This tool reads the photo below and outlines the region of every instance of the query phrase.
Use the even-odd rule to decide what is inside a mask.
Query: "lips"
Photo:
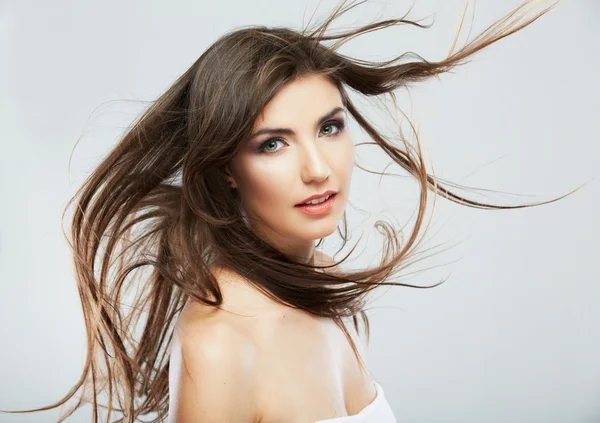
[[[318,206],[328,201],[333,198],[336,194],[329,194],[325,196],[317,199],[315,199],[319,201],[315,203],[309,203],[307,204],[305,203],[301,204],[295,206],[297,207],[305,207]],[[316,200],[314,199],[315,200],[310,200],[312,201]]]
[[[321,194],[319,194],[313,195],[305,199],[301,202],[297,204],[296,205],[296,206],[300,206],[304,205],[306,204],[303,204],[316,199],[321,199],[326,196],[329,195],[334,195],[338,192],[332,190],[328,190]]]
[[[328,199],[319,203],[315,204],[307,205],[302,205],[296,206],[301,212],[309,216],[313,217],[317,217],[327,215],[333,208],[336,201],[337,194],[332,194],[327,196]]]

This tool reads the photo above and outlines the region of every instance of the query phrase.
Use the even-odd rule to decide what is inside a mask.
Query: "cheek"
[[[274,160],[257,160],[252,163],[248,163],[242,176],[243,184],[242,189],[245,194],[244,197],[245,202],[253,209],[260,209],[262,214],[293,201],[291,197],[289,187],[293,185],[290,180],[293,176],[289,166]]]
[[[354,146],[351,140],[350,139],[349,146],[347,156],[347,163],[346,161],[347,169],[348,173],[351,174],[354,168]]]
[[[332,156],[330,163],[335,167],[338,178],[340,178],[340,182],[349,182],[354,166],[354,147],[351,139],[348,137],[339,144],[336,147],[335,151],[332,151]]]

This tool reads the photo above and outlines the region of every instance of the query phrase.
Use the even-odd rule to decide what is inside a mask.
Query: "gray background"
[[[597,213],[599,193],[596,164],[600,154],[597,131],[599,108],[600,1],[566,0],[531,26],[486,49],[456,71],[398,94],[401,107],[418,126],[428,162],[439,178],[496,192],[456,191],[472,199],[507,205],[550,200],[589,182],[583,189],[557,203],[521,210],[491,211],[473,209],[439,198],[426,245],[439,253],[406,270],[402,282],[429,286],[450,275],[448,282],[434,289],[386,288],[376,291],[369,306],[372,334],[367,361],[374,377],[381,383],[399,422],[600,422],[600,329]],[[254,24],[300,26],[316,8],[319,19],[332,9],[336,1],[150,1],[5,1],[0,3],[0,143],[0,202],[0,409],[34,408],[59,399],[76,382],[84,360],[85,332],[67,244],[61,231],[60,216],[66,202],[132,119],[224,32],[238,26]],[[379,217],[407,224],[416,208],[417,184],[396,167],[386,169],[401,176],[380,178],[356,169],[348,211],[353,234],[350,246],[357,242],[361,231],[366,232],[351,267],[373,265],[381,251],[381,237],[371,226]],[[446,56],[466,1],[418,0],[409,17],[436,23],[428,30],[399,26],[355,39],[340,51],[363,59],[384,60],[410,49],[433,61]],[[412,4],[407,1],[379,1],[359,7],[334,25],[334,29],[404,14]],[[472,36],[521,2],[480,0],[477,4]],[[357,147],[358,162],[380,172],[389,161],[373,148]],[[0,415],[0,422],[51,422],[59,413],[55,411],[20,416]],[[387,122],[376,103],[360,102],[361,110],[375,122]],[[88,406],[71,417],[72,422],[91,422]],[[369,141],[351,122],[355,142]],[[335,252],[335,240],[325,242],[325,251]],[[69,166],[69,155],[80,137]]]

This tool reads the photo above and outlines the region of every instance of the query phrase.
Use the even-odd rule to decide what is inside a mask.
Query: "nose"
[[[319,150],[315,143],[310,143],[304,150],[302,161],[301,176],[303,182],[308,183],[315,181],[320,182],[326,180],[330,172],[328,162],[324,156]]]

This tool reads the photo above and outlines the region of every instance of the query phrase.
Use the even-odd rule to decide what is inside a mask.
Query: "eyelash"
[[[321,128],[328,126],[332,126],[334,125],[338,127],[338,131],[337,133],[325,136],[330,137],[338,135],[345,129],[345,124],[343,120],[334,119],[329,121],[325,122]],[[264,154],[277,154],[278,150],[271,152],[267,152],[264,150],[266,145],[271,142],[276,141],[283,141],[283,139],[279,137],[275,137],[269,139],[265,141],[260,145],[258,149],[259,153]]]

